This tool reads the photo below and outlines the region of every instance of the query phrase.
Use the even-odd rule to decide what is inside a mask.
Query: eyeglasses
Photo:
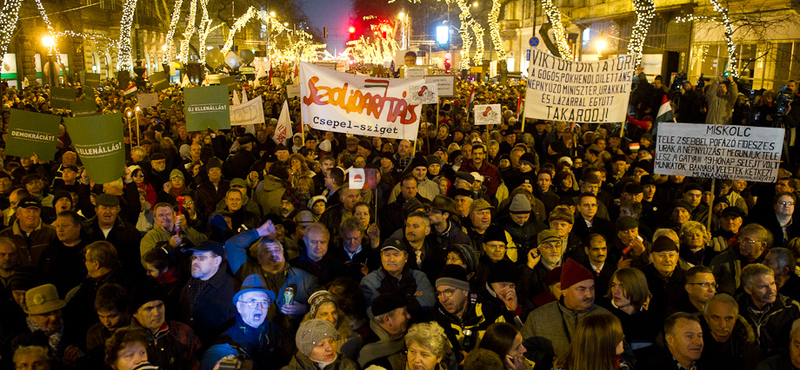
[[[715,283],[705,282],[703,283],[688,283],[686,284],[693,285],[698,285],[702,287],[703,288],[714,287],[712,288],[717,289],[719,285],[720,284]]]
[[[442,296],[444,296],[444,298],[448,299],[452,297],[456,290],[454,289],[450,289],[442,291],[437,291],[436,293],[436,297],[437,299],[441,297]]]
[[[559,248],[559,246],[554,243],[543,243],[538,246],[538,248],[540,248],[548,250],[553,250]]]
[[[752,240],[753,239],[743,238],[745,239],[741,239],[738,241],[742,244],[751,245],[757,244],[755,243],[760,243],[760,241]]]
[[[779,204],[783,206],[794,206],[795,204],[794,202],[786,201],[780,201]]]
[[[245,303],[249,308],[254,309],[260,306],[262,308],[268,308],[269,304],[269,301],[265,300],[258,301],[254,300],[250,301],[246,301],[248,302],[240,301],[239,302]]]

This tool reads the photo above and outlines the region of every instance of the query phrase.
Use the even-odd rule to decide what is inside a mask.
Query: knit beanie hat
[[[561,289],[564,290],[575,284],[585,280],[594,280],[594,277],[590,271],[574,260],[570,258],[568,258],[562,269],[561,276]]]
[[[140,307],[150,302],[159,300],[163,302],[165,299],[161,290],[153,284],[139,284],[132,290],[130,301],[131,305],[130,308],[132,313],[137,312]]]
[[[527,197],[523,194],[516,194],[512,199],[511,203],[509,207],[509,213],[530,213],[532,209],[530,202]]]
[[[477,263],[475,255],[470,246],[463,244],[455,244],[448,248],[448,252],[457,250],[457,253],[461,255],[463,261],[466,266],[466,273],[468,274],[474,271],[476,267]]]
[[[309,358],[316,345],[325,339],[332,338],[338,341],[338,333],[331,323],[325,320],[319,319],[312,319],[301,323],[296,335],[296,344],[298,351]]]
[[[328,303],[332,303],[339,308],[334,299],[333,295],[326,290],[319,290],[311,295],[308,301],[310,308],[309,312],[311,319],[315,317],[318,310],[323,304]]]
[[[456,265],[446,265],[442,270],[436,282],[436,287],[443,285],[449,285],[461,290],[469,291],[470,289],[469,283],[466,277],[466,272],[463,267]]]

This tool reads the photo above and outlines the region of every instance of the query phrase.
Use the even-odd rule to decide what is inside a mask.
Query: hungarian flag
[[[471,104],[473,103],[475,94],[475,85],[473,84],[471,88],[471,91],[467,101],[466,107],[467,109],[467,114],[469,114],[469,112],[471,109]]]
[[[130,96],[136,93],[137,92],[137,88],[136,85],[132,85],[130,86],[124,90],[124,96]]]
[[[656,118],[656,123],[670,121],[674,119],[674,116],[669,100],[665,94],[662,98],[661,106],[658,111],[658,114]]]
[[[292,128],[289,113],[288,100],[285,100],[278,121],[275,133],[274,132],[273,140],[278,144],[285,144],[287,139],[293,136]]]

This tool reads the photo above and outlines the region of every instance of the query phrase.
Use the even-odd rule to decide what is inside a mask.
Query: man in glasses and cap
[[[245,277],[240,290],[233,296],[233,303],[237,311],[236,322],[222,334],[238,344],[258,368],[272,367],[279,368],[287,363],[290,355],[294,348],[294,341],[291,340],[291,336],[285,334],[280,326],[270,323],[267,319],[268,308],[275,300],[275,293],[267,288],[266,283],[260,275],[254,274]]]

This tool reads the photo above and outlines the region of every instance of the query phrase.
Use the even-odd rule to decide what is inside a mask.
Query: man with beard
[[[281,327],[268,321],[267,314],[270,306],[275,300],[275,292],[268,289],[262,275],[254,274],[245,278],[240,289],[233,297],[233,302],[237,310],[236,323],[226,330],[223,334],[223,338],[227,336],[239,346],[253,363],[255,368],[261,368],[272,367],[279,368],[287,363],[294,348],[294,342],[289,335],[285,335]]]
[[[800,317],[800,304],[790,298],[778,293],[773,270],[762,264],[756,263],[745,266],[741,271],[742,286],[746,294],[740,295],[737,301],[739,305],[739,313],[754,327],[758,328],[757,342],[762,351],[762,357],[768,357],[776,355],[784,351],[790,342],[790,332],[791,324]]]
[[[589,314],[596,313],[610,313],[594,303],[595,297],[595,280],[591,272],[574,260],[567,259],[562,269],[561,276],[561,282],[562,296],[559,301],[552,302],[538,308],[530,313],[520,332],[525,339],[524,345],[528,350],[526,356],[537,364],[536,369],[549,369],[553,361],[553,357],[562,357],[570,347],[571,333],[575,333],[578,322]]]
[[[161,188],[165,183],[169,181],[171,169],[167,169],[166,158],[164,154],[158,153],[154,153],[150,158],[150,163],[151,169],[147,177],[150,183],[157,189]]]
[[[490,324],[502,319],[500,308],[482,300],[476,292],[471,292],[465,269],[458,265],[446,265],[436,282],[436,296],[439,303],[434,314],[435,321],[443,328],[449,340],[457,359],[457,362],[461,362],[469,351],[476,347],[478,341]]]
[[[126,275],[134,281],[139,281],[145,276],[141,264],[136,263],[139,256],[139,247],[141,235],[135,226],[125,221],[120,216],[121,206],[118,197],[104,192],[96,197],[95,216],[83,222],[83,227],[85,231],[87,242],[106,241],[114,245]]]
[[[236,313],[235,309],[230,303],[235,293],[234,278],[227,273],[227,266],[222,262],[225,253],[223,244],[212,241],[205,241],[191,249],[191,277],[186,284],[180,295],[182,321],[190,324],[202,342],[210,343],[230,324]]]
[[[243,279],[253,274],[259,274],[264,280],[266,289],[274,293],[277,298],[274,302],[279,312],[298,322],[308,310],[308,299],[313,291],[319,286],[316,277],[301,269],[292,266],[286,262],[283,245],[274,238],[277,233],[272,221],[268,220],[258,228],[240,233],[226,242],[226,251],[231,270],[239,279]],[[287,303],[285,291],[290,287],[294,290],[294,300]],[[255,253],[247,253],[254,243]]]

